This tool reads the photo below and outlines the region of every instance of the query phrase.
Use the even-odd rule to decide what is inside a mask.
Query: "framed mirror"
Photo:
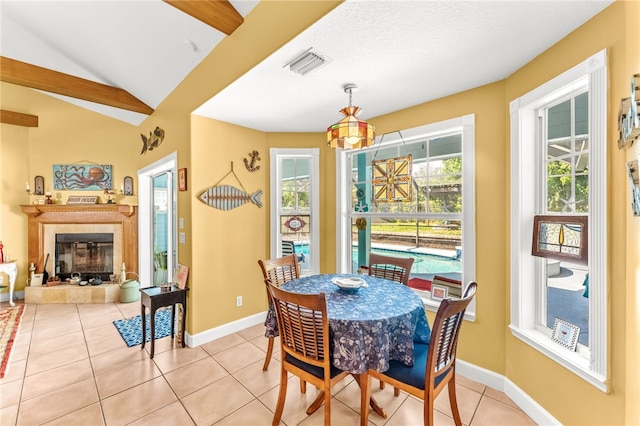
[[[34,181],[34,195],[44,195],[45,191],[44,190],[44,179],[43,177],[38,175],[39,176],[35,176]]]
[[[133,180],[131,176],[126,176],[123,183],[124,189],[124,194],[125,196],[129,196],[133,195]]]

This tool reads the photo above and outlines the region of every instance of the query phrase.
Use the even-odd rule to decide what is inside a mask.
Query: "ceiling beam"
[[[227,35],[231,35],[244,21],[242,17],[228,0],[200,0],[196,1],[180,0],[163,0],[163,1],[189,15],[222,32]]]
[[[0,80],[6,82],[75,98],[149,115],[153,113],[153,109],[123,89],[110,86],[23,62],[0,56]]]
[[[5,110],[0,110],[0,123],[16,125],[28,127],[38,127],[38,116],[28,114]]]

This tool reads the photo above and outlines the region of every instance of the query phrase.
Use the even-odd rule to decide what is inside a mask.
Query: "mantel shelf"
[[[92,213],[117,212],[129,217],[135,214],[135,206],[122,204],[103,204],[81,205],[48,204],[33,204],[31,205],[21,205],[22,211],[25,214],[33,216],[37,216],[43,213],[53,212],[62,213],[69,212]]]

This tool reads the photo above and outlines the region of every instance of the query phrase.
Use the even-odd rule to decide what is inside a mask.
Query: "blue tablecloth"
[[[385,371],[389,368],[389,360],[396,360],[412,367],[414,359],[414,341],[425,343],[429,342],[430,332],[423,303],[419,296],[409,288],[399,283],[368,276],[358,276],[366,281],[366,286],[354,291],[343,291],[330,281],[336,277],[354,277],[348,274],[328,274],[303,277],[289,282],[280,287],[287,291],[306,294],[326,293],[330,332],[333,345],[332,350],[333,364],[339,369],[353,373],[363,373],[370,369]],[[267,337],[274,337],[278,335],[275,313],[270,307],[265,324]]]

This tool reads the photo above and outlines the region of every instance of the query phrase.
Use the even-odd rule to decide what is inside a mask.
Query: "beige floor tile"
[[[34,339],[29,352],[31,356],[47,353],[50,353],[59,349],[85,343],[84,332],[80,330],[60,336],[58,335],[49,335],[43,338]]]
[[[117,303],[116,306],[123,316],[123,318],[130,318],[137,315],[141,314],[140,302],[133,302],[131,303]]]
[[[212,355],[223,351],[230,348],[246,342],[246,340],[237,333],[233,333],[233,334],[211,341],[200,346],[208,353]]]
[[[0,408],[0,425],[14,425],[16,424],[19,405],[15,404],[16,405],[12,405]]]
[[[461,419],[464,424],[470,424],[473,416],[480,400],[482,394],[460,385],[456,385],[456,395],[458,404],[458,408]],[[447,416],[452,417],[448,393],[448,389],[444,389],[438,396],[434,402],[434,408]]]
[[[337,425],[358,425],[360,421],[360,417],[359,412],[356,412],[346,406],[336,399],[332,399],[331,404],[330,423]],[[325,407],[323,406],[310,416],[309,416],[298,425],[300,426],[320,426],[324,425]]]
[[[59,323],[53,322],[56,320],[51,320],[51,322],[47,321],[35,322],[32,332],[34,338],[40,339],[52,336],[62,337],[75,332],[82,332],[82,327],[80,321],[76,320],[71,320]]]
[[[282,422],[288,425],[297,425],[308,417],[305,410],[313,403],[319,392],[314,386],[307,385],[307,390],[305,394],[300,393],[299,382],[299,377],[291,377],[288,382],[282,418]],[[259,399],[270,411],[275,412],[280,387],[277,387],[262,395]]]
[[[97,388],[101,399],[105,399],[110,396],[151,380],[161,375],[160,371],[151,360],[142,360],[129,364],[127,364],[117,369],[110,370],[95,377]]]
[[[33,375],[27,376],[24,380],[22,399],[24,401],[37,397],[78,382],[93,378],[93,372],[90,363],[88,359],[84,359],[77,362],[63,365]]]
[[[148,360],[149,356],[147,352],[140,349],[140,346],[135,346],[130,348],[126,347],[107,352],[91,357],[92,366],[96,375],[102,374],[109,370],[122,368],[122,366],[142,360]]]
[[[17,380],[21,380],[24,378],[27,362],[26,358],[22,360],[12,361],[7,365],[5,371],[5,375],[0,381],[2,384],[11,382]]]
[[[123,319],[122,315],[120,311],[116,309],[99,314],[95,314],[87,315],[81,317],[82,326],[85,331],[99,326],[103,326],[105,323],[105,321],[112,322],[118,320]]]
[[[21,425],[28,425],[41,424],[60,417],[92,404],[98,402],[98,396],[93,378],[91,378],[34,398],[21,402],[20,409],[18,415],[17,423]]]
[[[408,397],[384,425],[387,426],[424,426],[424,414],[422,402],[412,397]],[[455,425],[453,419],[436,410],[434,412],[434,426],[451,426]],[[373,418],[370,414],[370,420]],[[463,420],[463,424],[467,424]]]
[[[23,384],[23,380],[15,380],[8,383],[0,382],[0,409],[8,407],[19,403],[21,398],[22,388]]]
[[[95,403],[85,407],[81,408],[66,415],[46,423],[47,426],[85,426],[89,425],[94,426],[101,426],[105,425],[100,403]]]
[[[232,373],[240,370],[250,365],[251,364],[260,360],[264,361],[265,353],[254,345],[245,341],[245,342],[213,355],[213,358],[217,360],[225,369]]]
[[[262,337],[266,339],[265,334],[265,327],[262,323],[247,328],[239,331],[236,333],[247,340],[251,340],[257,337]]]
[[[257,397],[279,385],[280,377],[280,363],[272,359],[269,367],[267,371],[262,371],[263,361],[261,360],[233,373],[233,376],[249,390],[253,395]]]
[[[170,372],[164,376],[178,397],[181,398],[210,384],[230,374],[214,360],[210,357],[205,358]]]
[[[472,422],[472,426],[510,426],[515,425],[522,426],[535,425],[535,422],[520,410],[489,397],[483,396],[478,406]]]
[[[181,348],[181,343],[180,345],[175,337],[173,339],[169,336],[155,340],[154,356],[161,353],[171,350],[175,348]],[[150,342],[146,342],[145,347],[145,351],[150,354],[151,349]]]
[[[112,323],[110,323],[105,325],[97,326],[88,330],[85,330],[85,340],[88,342],[98,339],[106,337],[117,336],[121,338],[120,334],[116,328]]]
[[[18,343],[15,339],[11,352],[11,361],[27,360],[30,349],[30,342],[24,342]]]
[[[227,376],[201,389],[182,398],[182,403],[196,424],[201,425],[210,425],[227,416],[253,400],[253,396],[238,382],[231,376]]]
[[[117,335],[112,335],[108,336],[98,339],[91,340],[86,342],[88,352],[90,356],[98,355],[105,352],[109,352],[113,350],[122,348],[127,346],[126,344],[119,334]]]
[[[384,390],[379,389],[378,380],[372,380],[372,395],[380,407],[390,416],[398,409],[407,397],[407,394],[402,391],[398,397],[393,396],[393,388],[387,385]],[[354,411],[360,413],[360,388],[356,381],[354,380],[335,395],[335,399],[340,401]],[[369,418],[369,423],[377,425],[383,425],[387,420],[370,411]]]
[[[62,364],[69,364],[88,358],[88,354],[85,342],[76,344],[58,349],[50,352],[37,355],[29,355],[28,360],[26,374],[28,376],[42,372],[59,366]]]
[[[206,352],[199,347],[191,348],[187,347],[183,348],[179,347],[174,350],[155,354],[153,360],[161,371],[164,374],[200,360],[208,356]]]
[[[484,393],[484,395],[492,398],[511,406],[515,408],[520,408],[511,399],[502,392],[499,391],[489,387],[487,387]]]
[[[264,406],[263,404],[256,400],[254,400],[221,420],[215,423],[216,426],[236,426],[259,425],[270,425],[273,418],[273,413]],[[281,426],[284,423],[280,422]]]
[[[165,426],[181,426],[194,425],[194,423],[180,402],[176,401],[134,422],[129,424],[129,426],[156,426],[160,425]]]
[[[465,377],[458,374],[456,374],[456,384],[464,386],[479,393],[483,393],[487,387],[484,385],[471,379]]]
[[[168,405],[177,400],[174,394],[166,381],[161,376],[152,380],[139,385],[110,397],[102,401],[102,406],[105,420],[108,425],[116,425],[127,424],[142,418]]]

